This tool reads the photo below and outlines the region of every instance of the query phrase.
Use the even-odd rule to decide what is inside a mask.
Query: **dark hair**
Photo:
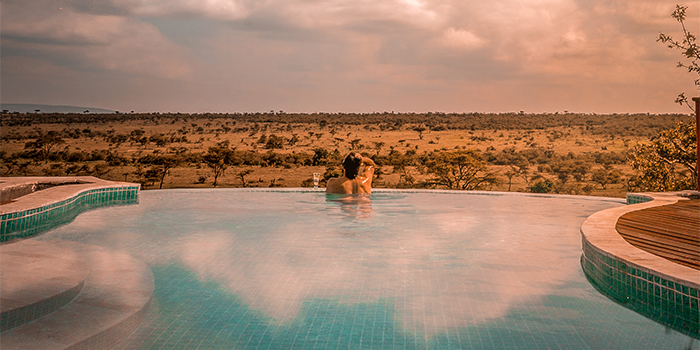
[[[345,170],[345,176],[350,179],[355,179],[357,176],[360,168],[362,157],[356,153],[352,152],[346,156],[343,162],[343,166]]]

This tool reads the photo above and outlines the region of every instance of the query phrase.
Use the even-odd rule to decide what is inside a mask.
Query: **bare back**
[[[367,166],[362,176],[358,176],[354,179],[350,179],[344,176],[339,178],[332,178],[328,180],[326,188],[326,194],[367,194],[371,193],[371,186],[374,170],[374,166]]]

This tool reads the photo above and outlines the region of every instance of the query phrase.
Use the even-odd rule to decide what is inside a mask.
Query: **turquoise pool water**
[[[316,192],[228,190],[174,190],[141,192],[138,205],[101,209],[81,214],[71,223],[37,237],[42,240],[67,239],[127,253],[147,263],[155,275],[155,295],[147,319],[120,348],[129,349],[529,349],[552,348],[581,349],[675,349],[699,347],[697,342],[610,301],[589,284],[580,268],[581,247],[580,224],[594,212],[622,204],[619,200],[585,197],[502,194],[479,195],[462,193],[385,191],[373,194],[370,198],[337,198]]]

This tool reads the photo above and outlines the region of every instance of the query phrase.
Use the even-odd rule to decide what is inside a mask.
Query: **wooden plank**
[[[674,204],[650,208],[627,213],[618,220],[616,228],[623,238],[633,245],[641,249],[674,262],[700,270],[700,200],[684,200]]]

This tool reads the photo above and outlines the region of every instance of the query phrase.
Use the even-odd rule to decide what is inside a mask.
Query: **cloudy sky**
[[[0,102],[88,106],[126,111],[219,112],[284,110],[290,112],[386,111],[505,112],[511,111],[542,112],[569,111],[602,113],[623,112],[689,112],[672,102],[677,94],[698,95],[692,76],[675,65],[682,55],[655,41],[660,31],[680,38],[680,25],[669,16],[677,0],[229,0],[2,0],[1,11],[1,51]],[[696,1],[690,1],[688,28],[697,35],[700,9]]]

